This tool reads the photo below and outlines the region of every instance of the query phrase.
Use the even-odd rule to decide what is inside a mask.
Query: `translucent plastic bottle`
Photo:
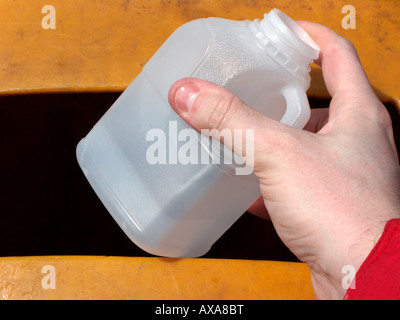
[[[189,127],[171,108],[167,98],[170,87],[176,80],[189,76],[204,79],[226,87],[251,107],[264,114],[287,125],[302,128],[308,120],[310,112],[306,92],[310,85],[309,64],[318,57],[319,48],[306,32],[287,16],[275,8],[262,20],[246,21],[234,21],[216,18],[200,19],[185,24],[175,31],[150,60],[135,79],[77,147],[78,162],[91,185],[105,206],[130,239],[141,248],[155,255],[175,257],[194,257],[204,255],[216,241],[248,208],[260,195],[258,182],[254,175],[235,175],[235,165],[208,162],[196,163],[179,161],[179,155],[173,154],[185,142],[179,140],[179,133],[185,130],[198,142],[204,137]],[[199,142],[197,151],[200,159],[219,159],[225,147],[210,148]],[[166,152],[168,157],[154,161],[147,156],[156,143],[160,147],[164,142],[165,148],[159,148],[154,154]],[[164,137],[153,133],[166,133]]]

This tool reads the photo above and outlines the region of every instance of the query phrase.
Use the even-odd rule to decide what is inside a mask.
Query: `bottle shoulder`
[[[205,21],[213,35],[213,39],[210,45],[207,57],[203,61],[195,71],[193,76],[207,80],[218,84],[224,86],[233,78],[240,74],[255,70],[267,72],[276,76],[286,77],[287,75],[258,42],[250,28],[250,21],[236,21],[212,18],[210,18]]]
[[[143,71],[162,97],[166,99],[168,95],[169,87],[176,81],[182,78],[191,76],[193,72],[208,54],[213,39],[213,35],[207,24],[205,19],[198,19],[189,22],[176,29],[152,57],[144,67]]]

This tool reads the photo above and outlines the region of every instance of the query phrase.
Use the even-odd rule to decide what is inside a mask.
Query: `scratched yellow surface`
[[[91,0],[57,0],[43,1],[21,0],[0,0],[0,95],[14,94],[60,92],[122,91],[135,77],[151,56],[175,29],[185,22],[198,18],[213,16],[237,20],[261,18],[264,13],[275,7],[282,10],[294,19],[314,21],[326,25],[354,42],[371,83],[382,100],[393,102],[399,109],[400,103],[400,15],[400,1],[378,0],[352,0],[351,4],[356,8],[356,30],[344,30],[341,26],[342,14],[341,9],[349,1],[235,0],[164,0],[115,0],[111,1]],[[270,261],[215,259],[172,259],[129,257],[58,256],[54,257],[0,257],[0,298],[5,299],[314,299],[309,270],[305,264]],[[46,3],[56,7],[56,30],[44,30],[41,24],[42,16],[41,9]],[[312,85],[309,91],[310,96],[328,97],[319,69],[314,67],[312,71]],[[44,274],[41,269],[46,265],[54,266],[56,289],[44,289],[42,285]]]
[[[114,257],[84,256],[65,256],[51,257],[9,257],[0,259],[0,299],[7,299],[157,299],[297,299],[314,299],[310,281],[309,269],[303,263],[295,263],[264,261],[232,260],[214,259],[183,259]],[[56,276],[50,280],[51,273],[44,266],[52,266]],[[54,290],[49,287],[54,280]]]

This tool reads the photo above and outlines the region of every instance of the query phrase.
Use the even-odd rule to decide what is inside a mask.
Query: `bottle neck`
[[[250,27],[255,35],[259,42],[272,57],[275,60],[285,68],[302,78],[309,77],[310,65],[314,60],[318,58],[320,49],[313,39],[294,21],[278,9],[274,9],[264,15],[264,20],[255,20],[251,22]]]

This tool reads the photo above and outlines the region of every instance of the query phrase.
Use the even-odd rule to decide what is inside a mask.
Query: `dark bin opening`
[[[0,144],[2,153],[1,168],[0,252],[0,256],[73,255],[151,256],[130,241],[109,214],[95,194],[78,166],[75,156],[75,148],[80,139],[84,137],[118,97],[121,93],[85,93],[83,94],[47,94],[8,96],[0,97]],[[219,240],[204,257],[210,258],[253,259],[288,261],[298,261],[279,239],[270,222],[245,213]],[[392,116],[397,146],[399,146],[399,118],[396,108],[392,105],[386,105]],[[310,99],[311,107],[327,107],[330,100]]]

